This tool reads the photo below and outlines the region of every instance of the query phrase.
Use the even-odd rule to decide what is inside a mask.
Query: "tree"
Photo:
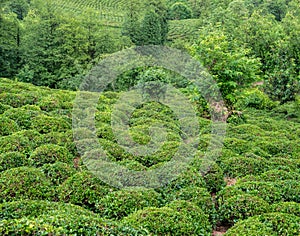
[[[165,3],[159,0],[151,0],[146,3],[145,7],[146,11],[141,16],[138,12],[138,4],[136,1],[132,1],[129,5],[130,6],[127,15],[123,29],[124,34],[130,37],[131,41],[135,44],[140,46],[153,44],[154,45],[162,45],[166,42],[167,38],[168,30],[167,13],[167,9]]]
[[[234,93],[240,89],[247,87],[253,82],[259,79],[261,65],[259,59],[250,56],[250,49],[240,46],[240,44],[234,40],[229,40],[227,36],[220,30],[216,30],[210,33],[206,32],[201,35],[196,43],[189,47],[190,53],[200,61],[208,70],[212,75],[219,87],[220,91],[228,105],[231,105],[235,98]]]
[[[179,2],[175,2],[170,8],[168,15],[169,19],[175,20],[188,19],[192,17],[192,11],[185,3]]]

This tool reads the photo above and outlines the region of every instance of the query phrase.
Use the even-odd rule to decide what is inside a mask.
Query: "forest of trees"
[[[273,99],[284,103],[294,99],[299,90],[300,56],[300,17],[299,0],[239,0],[231,1],[225,0],[219,1],[197,0],[155,0],[147,1],[131,0],[124,7],[124,22],[115,27],[108,27],[102,24],[96,16],[92,13],[93,9],[86,9],[80,14],[65,11],[54,6],[51,1],[31,0],[12,0],[1,2],[0,23],[0,76],[40,85],[44,85],[53,88],[77,89],[86,72],[102,58],[111,53],[136,45],[165,45],[185,50],[202,63],[216,79],[224,96],[227,101],[233,101],[235,91],[257,81],[265,81],[264,91]],[[170,22],[174,21],[187,20],[186,27],[189,27],[188,19],[196,19],[199,26],[195,36],[180,37],[169,39],[168,34]]]

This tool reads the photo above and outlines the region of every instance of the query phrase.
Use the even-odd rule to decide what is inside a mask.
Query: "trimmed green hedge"
[[[239,235],[242,236],[247,235],[251,236],[262,235],[287,235],[285,236],[294,235],[299,235],[300,231],[300,217],[293,215],[282,213],[268,213],[257,216],[255,216],[239,222],[227,231],[225,235],[228,236],[235,236]]]
[[[23,129],[30,129],[32,120],[39,115],[43,114],[42,113],[40,110],[32,108],[33,107],[24,106],[26,107],[12,108],[10,109],[5,111],[2,115],[13,120]]]
[[[28,166],[32,165],[29,160],[24,154],[17,152],[8,152],[0,154],[0,172],[3,171],[13,168],[18,167],[24,166]]]
[[[209,215],[209,219],[212,224],[216,224],[216,210],[211,196],[207,189],[193,186],[189,186],[184,188],[180,189],[169,196],[167,196],[168,200],[168,201],[179,200],[183,200],[194,203],[197,206],[206,214]]]
[[[140,210],[128,216],[123,219],[123,223],[128,225],[137,229],[144,228],[148,230],[150,234],[159,235],[211,235],[211,228],[206,218],[196,223],[191,219],[193,214],[189,215],[182,211],[178,211],[174,205],[172,205],[168,207],[157,208],[151,207]],[[201,214],[201,210],[195,206],[193,208]],[[197,226],[200,224],[205,226],[202,228]],[[182,210],[182,205],[180,207]],[[200,218],[198,214],[198,219]]]
[[[47,178],[49,178],[54,185],[58,185],[62,184],[65,180],[76,173],[76,171],[74,167],[69,164],[61,162],[56,162],[52,164],[46,164],[41,167],[41,169]]]
[[[51,199],[53,196],[53,185],[39,169],[27,167],[20,167],[16,168],[10,169],[0,173],[0,202],[9,201],[19,200],[26,199]]]
[[[283,213],[292,214],[296,216],[300,217],[300,203],[292,202],[282,202],[278,203],[271,205],[270,210],[270,212],[279,212]]]
[[[3,116],[0,116],[0,136],[4,136],[14,134],[12,133],[16,132],[20,130],[20,127],[18,125],[15,121]]]
[[[232,225],[238,221],[241,220],[245,219],[251,216],[257,215],[268,212],[269,208],[269,204],[261,198],[247,194],[243,194],[239,195],[236,195],[226,199],[222,204],[219,204],[218,214],[220,222],[224,224],[228,224]]]
[[[108,186],[95,176],[91,173],[87,171],[82,171],[84,172],[79,172],[70,177],[62,184],[57,188],[58,195],[59,201],[67,202],[82,206],[88,209],[92,210],[96,210],[95,206],[98,201],[114,189]]]
[[[138,188],[125,189],[114,192],[108,193],[104,198],[100,199],[96,206],[97,210],[102,216],[116,219],[120,219],[138,210],[142,209],[146,207],[159,207],[161,199],[161,196],[157,192],[152,189]]]
[[[32,119],[31,124],[31,128],[36,130],[42,134],[53,132],[64,132],[71,129],[71,125],[61,117],[53,117],[45,115],[39,115]]]
[[[50,164],[54,163],[58,161],[68,163],[72,163],[74,158],[72,156],[69,152],[67,148],[53,144],[45,144],[47,145],[42,145],[38,147],[34,150],[30,156],[30,158],[34,161],[34,165],[38,167],[42,166],[44,164]]]

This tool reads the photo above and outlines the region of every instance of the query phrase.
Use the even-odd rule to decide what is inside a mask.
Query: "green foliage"
[[[38,115],[38,116],[34,118],[31,122],[31,128],[36,130],[42,134],[53,132],[63,132],[69,130],[71,127],[71,125],[61,117],[53,117],[45,115]]]
[[[126,216],[138,210],[140,210],[146,207],[159,207],[160,203],[160,195],[152,189],[136,188],[128,189],[121,190],[114,192],[108,193],[104,198],[100,199],[96,206],[97,210],[101,215],[105,217],[117,219],[121,219]]]
[[[251,88],[253,89],[244,90],[242,94],[239,95],[237,99],[237,103],[233,106],[237,109],[242,110],[248,107],[250,107],[258,109],[271,109],[275,107],[276,105],[268,96],[258,89],[256,88]]]
[[[226,224],[230,224],[232,225],[236,223],[236,222],[247,218],[251,216],[258,215],[268,212],[269,206],[269,204],[261,198],[247,194],[244,194],[240,195],[236,195],[226,199],[220,206],[218,210],[218,213],[220,221]]]
[[[28,159],[24,154],[17,152],[6,152],[0,154],[0,172],[3,171],[13,168],[17,167],[30,165],[30,161]]]
[[[259,232],[259,234],[268,235],[296,235],[300,232],[300,228],[299,221],[300,223],[300,218],[293,215],[281,213],[269,213],[255,216],[239,222],[234,226],[226,232],[226,235],[255,235]]]
[[[143,228],[147,229],[151,233],[157,235],[209,235],[210,231],[205,231],[209,228],[207,225],[207,221],[205,222],[202,221],[197,223],[202,225],[203,224],[205,228],[204,229],[195,227],[192,220],[191,223],[191,216],[189,216],[170,207],[165,207],[159,208],[149,207],[131,214],[123,219],[123,222],[135,228]]]
[[[110,188],[104,183],[99,179],[91,173],[86,171],[82,171],[84,172],[79,172],[68,178],[64,183],[59,186],[57,190],[58,194],[59,201],[67,202],[81,206],[91,210],[96,210],[95,206],[98,201],[112,190],[112,188]]]
[[[30,158],[34,161],[34,165],[38,167],[41,166],[46,163],[51,164],[57,162],[57,161],[69,163],[72,163],[73,160],[71,155],[68,150],[64,147],[52,144],[45,144],[47,145],[42,145],[37,148],[31,153]]]
[[[49,178],[54,185],[59,185],[63,183],[66,179],[75,174],[76,170],[75,171],[74,167],[69,164],[57,161],[58,162],[56,162],[52,164],[44,164],[41,168],[41,169],[47,178]]]
[[[221,166],[225,174],[231,177],[238,177],[247,175],[252,174],[258,174],[267,170],[268,166],[268,162],[263,158],[257,157],[258,158],[240,157],[233,157],[222,161]]]
[[[6,110],[2,115],[13,120],[23,129],[29,129],[31,126],[32,119],[41,114],[41,111],[30,109],[25,109],[24,107],[21,107],[17,108],[13,108]]]
[[[39,169],[32,168],[26,167],[17,167],[19,168],[14,168],[4,171],[0,173],[0,196],[1,202],[18,200],[27,199],[37,200],[50,199],[53,195],[53,187],[51,183]]]
[[[193,186],[189,186],[189,187],[182,188],[168,196],[168,201],[177,200],[184,200],[192,203],[199,207],[203,212],[209,216],[210,221],[214,226],[216,219],[215,220],[216,214],[216,210],[212,199],[210,193],[206,190],[208,189]]]
[[[151,45],[163,45],[166,41],[168,32],[167,13],[167,9],[163,0],[154,0],[152,1],[148,1],[143,4],[146,10],[142,14],[138,14],[137,11],[140,10],[138,2],[132,1],[129,3],[128,12],[126,17],[123,31],[125,35],[129,36],[132,42],[138,46]]]
[[[270,210],[270,212],[279,212],[283,213],[290,214],[300,217],[300,203],[292,202],[281,202],[279,203],[278,203],[271,205]]]
[[[260,66],[259,59],[249,56],[250,51],[248,48],[242,47],[234,40],[230,41],[226,35],[221,31],[215,31],[209,33],[205,32],[194,45],[189,48],[190,53],[204,65],[213,76],[219,87],[224,99],[230,103],[235,102],[235,97],[234,93],[239,89],[247,87],[253,82],[259,80]]]
[[[168,14],[168,18],[172,20],[177,20],[188,19],[192,17],[192,11],[185,3],[181,2],[175,2],[170,8]]]
[[[0,137],[0,149],[1,153],[9,152],[13,152],[15,151],[27,154],[30,152],[33,147],[33,146],[29,139],[26,137],[18,133],[14,133],[14,134],[8,136]]]
[[[201,235],[209,235],[211,232],[212,225],[209,223],[208,219],[208,215],[203,212],[200,208],[191,202],[186,201],[182,200],[175,200],[170,203],[167,206],[188,217],[190,221],[190,223],[194,229],[194,234]],[[184,235],[187,232],[183,232]]]
[[[20,129],[17,123],[14,121],[4,116],[0,116],[0,121],[1,125],[0,130],[0,136],[4,136],[9,135],[20,130]]]

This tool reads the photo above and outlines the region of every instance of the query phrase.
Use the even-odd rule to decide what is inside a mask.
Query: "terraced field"
[[[265,107],[256,108],[260,103],[250,102],[255,93],[240,100],[245,109],[242,115],[232,116],[229,120],[227,133],[221,155],[205,174],[199,171],[211,137],[210,120],[199,117],[200,130],[199,135],[200,143],[197,154],[186,171],[163,187],[155,188],[131,188],[118,189],[95,177],[84,165],[73,140],[72,121],[73,104],[76,93],[67,91],[50,89],[0,78],[0,235],[7,235],[97,235],[212,235],[214,230],[229,229],[225,235],[255,235],[259,232],[265,235],[300,235],[300,229],[300,127],[299,102],[280,106],[274,104],[272,109]],[[163,123],[167,128],[167,139],[158,151],[142,158],[129,153],[118,145],[110,125],[112,108],[120,96],[119,92],[105,92],[100,97],[95,115],[96,133],[99,142],[107,152],[109,159],[132,170],[151,170],[170,160],[177,149],[181,137],[179,125],[169,108],[155,102],[147,103],[135,110],[130,120],[130,132],[134,140],[142,145],[149,142],[148,128],[155,122]]]
[[[102,25],[109,26],[117,27],[117,28],[121,27],[125,19],[125,12],[128,2],[121,0],[110,1],[104,0],[98,1],[100,0],[65,0],[67,1],[59,0],[54,0],[50,2],[56,10],[67,12],[73,15],[83,16],[87,14],[94,17],[95,19],[99,19]],[[201,22],[197,19],[188,19],[186,20],[175,20],[169,21],[170,32],[168,38],[170,40],[189,38],[199,36],[197,35]]]

